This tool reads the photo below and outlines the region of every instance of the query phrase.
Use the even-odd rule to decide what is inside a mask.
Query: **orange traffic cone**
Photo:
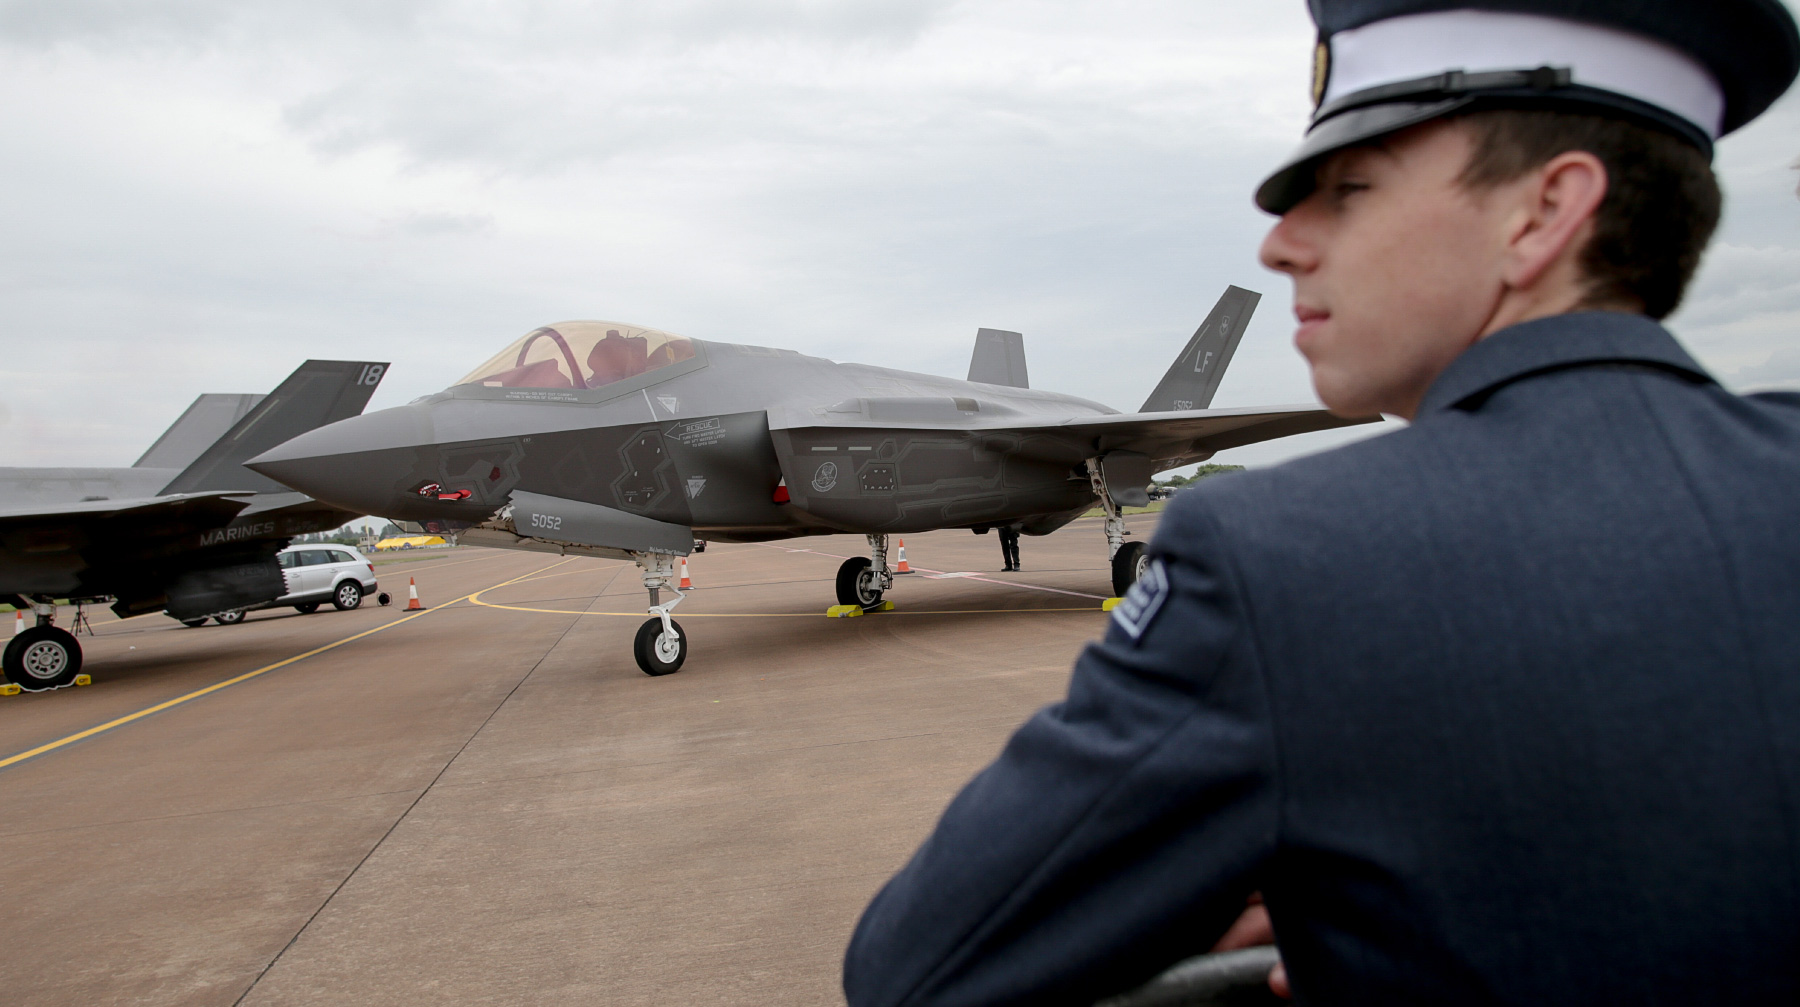
[[[904,539],[899,539],[898,552],[898,561],[897,566],[893,572],[897,575],[914,573],[907,561],[906,556]]]
[[[409,576],[409,599],[406,611],[422,611],[426,608],[420,602],[416,585],[416,578]]]
[[[22,610],[16,610],[15,626],[14,633],[15,636],[21,634],[25,631],[26,627]]]
[[[678,588],[684,590],[692,589],[693,585],[690,578],[688,568],[688,563],[686,557],[680,558],[680,578]]]

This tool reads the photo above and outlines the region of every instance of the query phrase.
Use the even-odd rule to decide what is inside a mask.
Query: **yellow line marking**
[[[65,746],[101,734],[137,720],[191,701],[223,689],[389,629],[425,615],[474,598],[473,593],[431,609],[406,616],[392,622],[356,634],[192,692],[0,760],[0,770]],[[571,561],[565,558],[560,562],[484,590],[507,586],[525,578]]]

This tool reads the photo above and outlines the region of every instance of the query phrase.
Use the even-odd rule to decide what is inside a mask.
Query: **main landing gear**
[[[1111,561],[1112,590],[1115,596],[1123,596],[1148,568],[1149,560],[1143,542],[1125,542],[1127,533],[1120,508],[1107,488],[1099,459],[1087,460],[1087,468],[1093,490],[1099,498],[1106,516],[1105,529]]]
[[[871,551],[871,557],[852,557],[841,564],[836,577],[836,593],[840,605],[853,605],[869,610],[881,604],[885,591],[893,587],[893,574],[887,563],[889,543],[889,536],[871,534],[867,536]]]
[[[641,626],[634,641],[634,656],[641,671],[652,676],[662,676],[679,671],[688,653],[689,641],[679,624],[669,614],[686,596],[677,588],[676,557],[658,553],[631,553],[642,573],[643,583],[649,594],[649,611],[653,617]],[[666,604],[660,603],[660,591],[665,588],[674,592],[677,598]]]
[[[36,619],[35,625],[12,637],[4,648],[3,665],[6,678],[27,692],[60,688],[73,682],[80,671],[82,660],[82,649],[72,634],[54,625],[55,604],[38,599],[31,599],[31,607]]]

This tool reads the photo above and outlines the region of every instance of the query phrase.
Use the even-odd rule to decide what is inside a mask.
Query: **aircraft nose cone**
[[[402,517],[398,509],[417,496],[412,487],[422,463],[434,454],[429,420],[416,407],[404,406],[346,419],[317,428],[283,443],[246,462],[247,467],[321,501],[360,513]]]

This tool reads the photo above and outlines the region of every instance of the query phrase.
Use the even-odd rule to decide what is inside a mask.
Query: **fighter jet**
[[[240,621],[244,610],[279,597],[287,589],[275,556],[292,536],[338,527],[362,513],[323,504],[244,468],[242,462],[296,435],[359,414],[387,371],[387,363],[309,360],[268,395],[201,395],[131,468],[0,468],[0,597],[34,613],[35,625],[14,636],[3,651],[6,678],[27,690],[55,688],[71,683],[80,669],[83,653],[73,634],[54,624],[57,598],[81,604],[108,601],[121,618],[161,610],[189,624]]]
[[[1217,450],[1354,423],[1310,406],[1269,409],[1207,409],[1260,295],[1230,286],[1138,412],[1127,415],[1083,398],[1029,389],[1020,333],[980,329],[967,381],[826,360],[787,350],[700,340],[620,322],[568,321],[531,330],[443,392],[304,434],[252,460],[249,467],[345,509],[419,522],[433,532],[458,534],[461,542],[636,561],[651,605],[633,646],[637,664],[651,676],[677,672],[687,657],[690,638],[670,614],[682,598],[674,564],[701,540],[745,542],[842,533],[866,535],[870,555],[846,560],[835,579],[840,605],[876,609],[895,582],[888,561],[891,536],[934,529],[1016,526],[1026,534],[1046,535],[1100,504],[1116,593],[1122,593],[1145,567],[1142,543],[1127,542],[1122,507],[1145,504],[1153,473],[1208,459]]]

